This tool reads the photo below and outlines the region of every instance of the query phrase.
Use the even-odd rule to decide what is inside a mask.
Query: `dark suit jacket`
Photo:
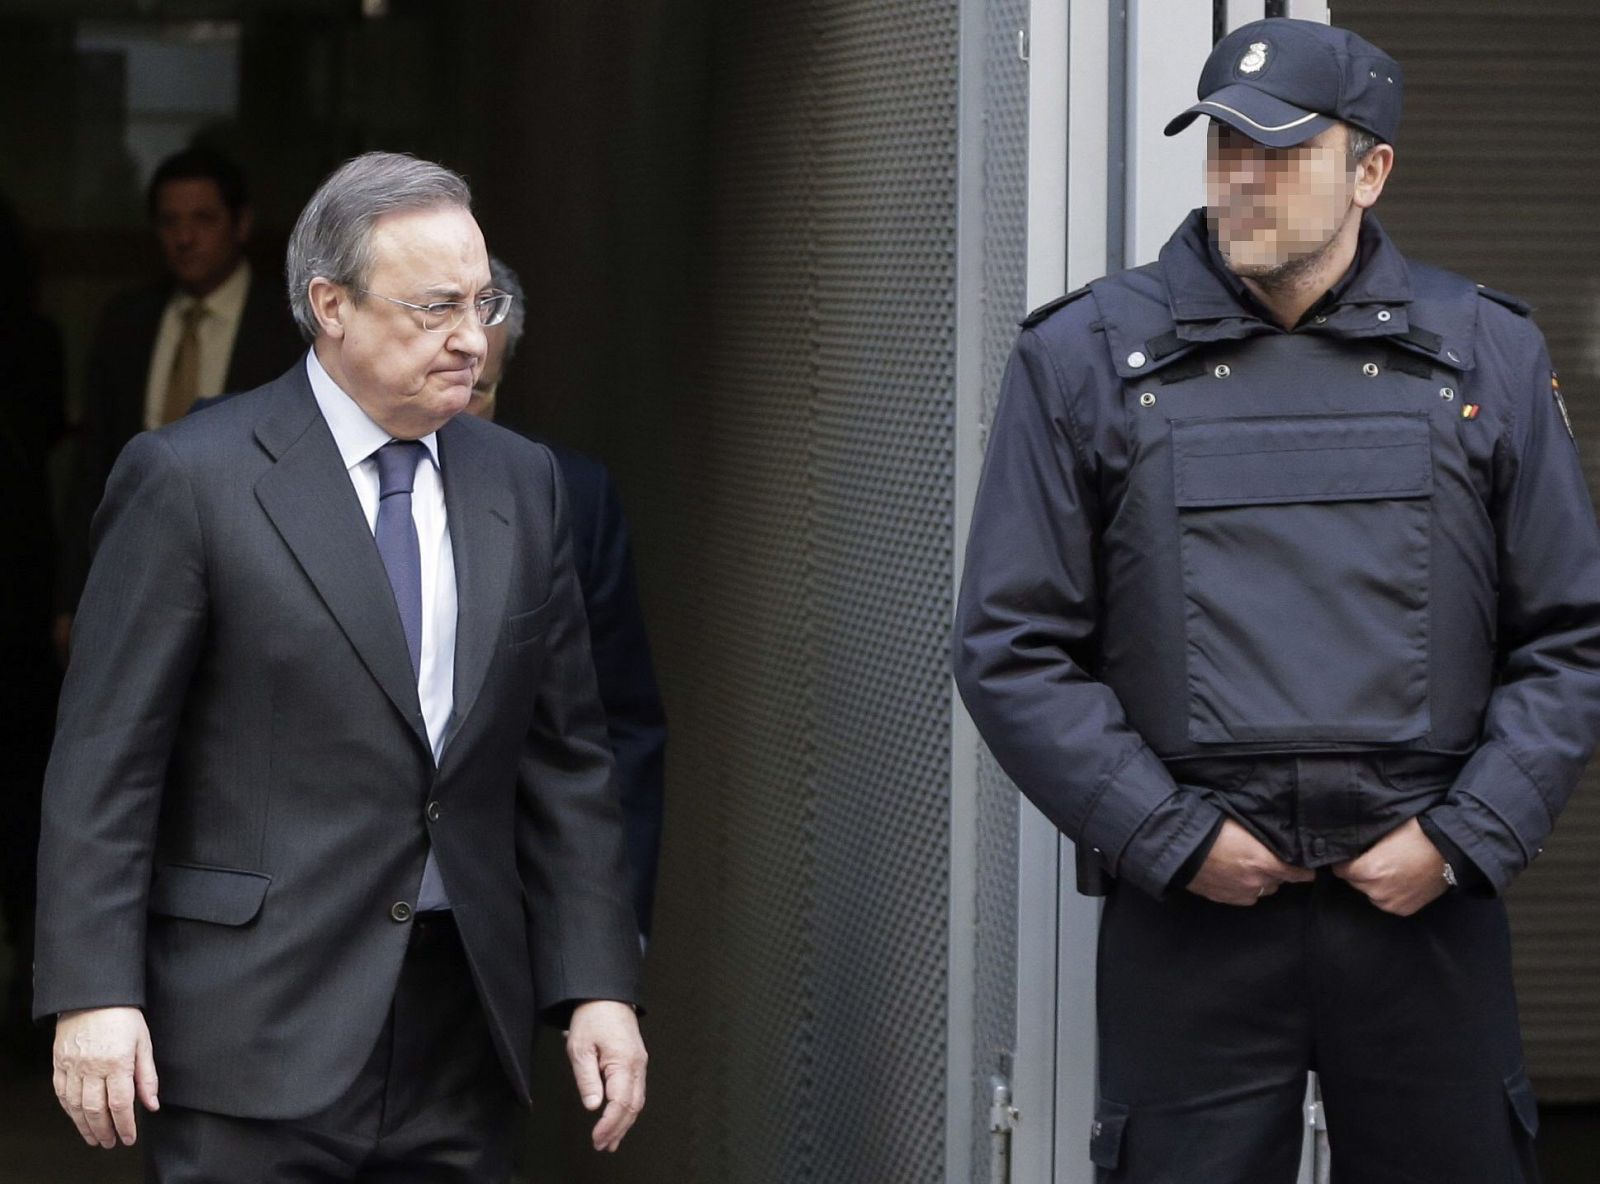
[[[402,628],[373,537],[301,364],[270,385],[133,441],[116,464],[95,526],[97,550],[85,590],[45,793],[35,1013],[105,1005],[142,1005],[150,1023],[164,1102],[267,1119],[306,1116],[331,1103],[358,1072],[382,1025],[410,934],[395,905],[414,903],[431,839],[501,1060],[523,1098],[537,1013],[580,999],[634,999],[638,956],[618,806],[572,556],[564,488],[548,451],[494,425],[459,416],[438,433],[459,600],[453,737],[434,768]]]
[[[617,782],[625,820],[634,905],[641,934],[650,934],[658,863],[664,800],[664,764],[667,727],[635,580],[628,524],[606,465],[582,453],[539,439],[556,457],[569,495],[575,563],[588,619],[593,660],[617,772]]]
[[[83,409],[83,440],[66,539],[67,554],[58,596],[63,609],[70,612],[82,587],[86,567],[88,522],[101,498],[113,464],[127,443],[143,429],[149,366],[163,312],[175,289],[168,282],[128,290],[112,298],[101,315],[88,360]],[[278,277],[253,272],[225,378],[224,391],[246,391],[272,381],[306,351],[306,344],[291,316],[285,291]]]

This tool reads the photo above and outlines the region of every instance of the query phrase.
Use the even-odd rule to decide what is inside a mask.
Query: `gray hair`
[[[516,272],[498,257],[491,255],[489,259],[491,287],[512,295],[513,299],[505,320],[506,338],[505,360],[509,361],[516,350],[525,329],[525,295]]]
[[[1382,142],[1378,136],[1352,124],[1347,124],[1348,135],[1346,156],[1348,169],[1354,170],[1369,153]]]
[[[314,341],[320,330],[309,296],[309,282],[319,276],[355,290],[365,287],[374,265],[370,237],[375,223],[387,214],[453,206],[471,210],[471,192],[464,178],[440,165],[400,153],[369,152],[348,160],[326,178],[303,209],[289,239],[285,268],[291,312],[307,341]]]

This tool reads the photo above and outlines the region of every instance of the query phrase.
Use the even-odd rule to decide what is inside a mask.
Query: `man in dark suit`
[[[635,579],[629,525],[607,467],[591,456],[533,436],[556,456],[568,494],[575,563],[589,625],[590,647],[617,772],[617,783],[624,815],[633,898],[641,937],[647,941],[651,930],[662,825],[667,726]],[[500,259],[490,255],[491,286],[513,297],[505,321],[486,329],[487,352],[467,411],[494,420],[497,390],[524,331],[525,299],[517,273]]]
[[[133,441],[116,464],[102,508],[45,794],[35,1014],[57,1016],[54,1089],[87,1143],[133,1142],[136,1098],[145,1106],[151,1176],[159,1182],[506,1180],[512,1103],[525,1101],[536,1019],[563,1020],[580,1096],[600,1116],[593,1143],[615,1149],[644,1102],[644,1054],[633,1007],[638,956],[620,820],[572,555],[565,491],[547,450],[460,412],[486,349],[483,327],[505,315],[462,179],[414,158],[370,152],[335,171],[309,202],[289,243],[290,299],[312,352],[271,384]]]
[[[167,274],[159,281],[114,295],[101,316],[89,357],[84,398],[84,439],[76,497],[76,539],[69,540],[68,568],[63,573],[58,641],[64,646],[87,557],[83,535],[115,459],[134,434],[179,419],[195,400],[257,387],[280,375],[305,347],[288,312],[278,276],[257,274],[243,254],[254,226],[244,175],[231,160],[212,150],[195,146],[167,158],[157,167],[147,191],[148,210]]]

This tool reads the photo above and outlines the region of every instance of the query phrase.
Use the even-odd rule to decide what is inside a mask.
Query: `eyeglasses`
[[[484,294],[472,302],[439,302],[423,305],[397,299],[364,289],[360,289],[363,293],[412,310],[420,314],[419,319],[422,328],[429,333],[446,333],[455,330],[463,321],[469,308],[474,310],[480,325],[490,327],[502,323],[508,314],[514,297],[508,293],[495,291]]]

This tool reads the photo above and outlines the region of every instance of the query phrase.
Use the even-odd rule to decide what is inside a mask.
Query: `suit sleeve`
[[[628,524],[609,474],[603,472],[594,553],[587,568],[593,573],[584,593],[598,690],[606,716],[609,743],[616,762],[617,783],[624,819],[633,898],[640,934],[650,934],[663,814],[666,719],[656,679],[645,623],[637,592]]]
[[[1220,815],[1197,795],[1180,787],[1130,724],[1114,692],[1092,676],[1099,607],[1096,555],[1100,515],[1092,462],[1059,371],[1036,333],[1025,331],[1008,364],[973,514],[955,626],[954,669],[962,698],[999,764],[1029,799],[1069,838],[1090,850],[1110,872],[1159,897],[1213,832]]]
[[[524,891],[537,1004],[556,1022],[578,1002],[603,998],[636,1004],[639,955],[636,924],[629,895],[623,823],[614,783],[614,763],[607,743],[605,717],[597,691],[582,596],[574,564],[565,484],[549,461],[553,548],[543,662],[519,767],[517,849]]]
[[[146,904],[165,773],[208,619],[203,547],[193,490],[170,446],[159,436],[144,433],[129,445],[111,472],[104,501],[94,520],[95,551],[82,597],[43,796],[34,1007],[39,1016],[85,1007],[143,1004]]]
[[[1500,671],[1486,710],[1480,746],[1464,766],[1446,801],[1429,812],[1431,821],[1481,870],[1495,890],[1502,890],[1536,857],[1579,779],[1600,727],[1600,532],[1542,341],[1529,325],[1531,342],[1507,387],[1517,411],[1496,468],[1496,496],[1493,511],[1498,546]]]

